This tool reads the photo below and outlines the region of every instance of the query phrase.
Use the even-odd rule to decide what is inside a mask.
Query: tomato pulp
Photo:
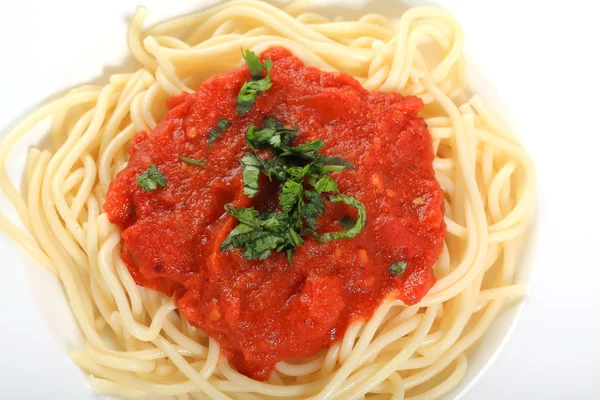
[[[184,93],[167,101],[169,112],[151,133],[141,132],[134,138],[127,167],[112,181],[104,207],[110,220],[122,229],[122,256],[137,283],[176,297],[181,315],[219,342],[224,355],[243,373],[255,379],[265,379],[280,360],[312,356],[342,337],[352,320],[369,319],[380,302],[392,293],[408,305],[418,302],[436,282],[431,269],[440,252],[445,234],[443,193],[434,175],[432,140],[423,119],[417,115],[423,104],[419,98],[391,93],[369,93],[354,78],[343,73],[325,72],[305,65],[284,48],[269,49],[260,58],[273,60],[271,88],[258,97],[255,107],[241,117],[236,116],[236,98],[243,83],[251,79],[247,66],[209,79],[193,94]],[[266,260],[245,260],[238,249],[221,253],[220,244],[238,222],[224,211],[224,206],[268,208],[277,203],[277,186],[261,176],[259,195],[251,199],[244,195],[240,159],[249,149],[244,138],[250,123],[262,128],[265,115],[299,130],[294,145],[317,139],[324,140],[323,154],[344,157],[357,168],[332,173],[342,193],[359,199],[367,209],[367,225],[356,238],[319,244],[309,237],[297,250],[290,267],[283,253],[274,253]],[[341,203],[327,203],[326,212],[317,219],[319,231],[341,230],[338,220],[347,215],[356,218],[356,210]],[[135,178],[154,163],[164,175],[167,185],[145,193]],[[222,117],[232,123],[210,147],[206,136]],[[406,270],[399,277],[389,272],[391,264],[406,261]],[[204,160],[204,167],[182,162],[180,156]]]

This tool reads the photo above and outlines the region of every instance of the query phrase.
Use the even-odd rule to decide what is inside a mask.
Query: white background
[[[600,346],[599,342],[600,322],[600,209],[598,167],[600,136],[600,7],[591,1],[454,1],[414,2],[420,4],[441,4],[456,16],[465,30],[467,52],[498,91],[503,101],[499,106],[507,108],[537,166],[539,178],[539,211],[534,239],[534,273],[524,311],[512,337],[497,360],[465,399],[600,399]],[[60,90],[115,71],[126,52],[125,35],[127,20],[138,0],[84,2],[78,0],[14,1],[3,0],[0,15],[0,133],[5,135],[7,128],[44,99]],[[2,236],[0,242],[2,281],[0,288],[0,397],[61,399],[78,397],[88,390],[81,376],[47,328],[46,319],[65,318],[65,324],[71,323],[60,308],[50,315],[41,316],[31,292],[48,283],[48,277],[26,265],[25,258]],[[147,0],[152,21],[202,6],[206,1],[182,1]],[[385,0],[371,1],[374,9]]]

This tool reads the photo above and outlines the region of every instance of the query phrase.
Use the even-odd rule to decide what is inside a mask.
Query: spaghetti
[[[457,22],[444,11],[433,8],[415,8],[405,12],[396,28],[383,16],[369,14],[356,21],[331,20],[304,10],[300,1],[282,10],[259,1],[237,0],[195,14],[167,21],[143,31],[146,9],[137,9],[127,36],[131,51],[143,67],[131,74],[113,75],[106,86],[81,86],[37,110],[10,132],[0,145],[0,185],[16,209],[27,231],[22,231],[0,214],[0,227],[49,272],[60,279],[85,340],[85,348],[72,352],[73,361],[90,374],[90,384],[103,392],[131,398],[154,394],[186,398],[242,399],[404,399],[440,398],[458,385],[466,373],[468,361],[465,353],[485,332],[508,299],[523,296],[523,288],[512,283],[521,240],[528,225],[535,184],[534,167],[517,140],[477,95],[464,101],[466,81],[462,32]],[[448,235],[433,270],[438,282],[418,304],[410,306],[391,298],[380,304],[371,319],[348,327],[342,340],[312,358],[279,362],[266,382],[253,380],[236,371],[221,354],[218,342],[180,316],[173,297],[136,285],[120,255],[120,233],[102,210],[109,184],[127,164],[129,144],[136,132],[153,130],[166,112],[165,100],[182,92],[193,92],[205,79],[241,65],[240,47],[260,53],[276,45],[287,48],[304,63],[328,71],[340,71],[353,76],[369,91],[393,91],[420,97],[425,104],[422,115],[433,138],[435,175],[445,192],[445,219]],[[6,176],[6,159],[15,143],[47,117],[51,117],[51,149],[30,149],[25,172],[26,190],[20,194]]]

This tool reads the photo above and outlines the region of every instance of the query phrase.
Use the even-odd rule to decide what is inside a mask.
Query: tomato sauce
[[[422,118],[417,115],[423,104],[419,98],[391,93],[369,93],[349,74],[325,72],[305,65],[284,48],[272,48],[260,56],[272,59],[272,88],[260,95],[254,107],[240,118],[235,114],[236,98],[243,83],[251,78],[247,66],[208,79],[194,94],[183,93],[168,100],[169,112],[151,133],[140,132],[131,143],[129,165],[112,181],[104,207],[111,222],[122,228],[122,255],[136,283],[176,296],[180,314],[219,342],[223,353],[239,371],[255,379],[266,379],[277,361],[312,356],[341,338],[351,321],[369,319],[380,302],[391,293],[409,305],[418,302],[436,282],[431,268],[439,255],[445,235],[443,191],[434,177],[432,139]],[[244,138],[250,123],[262,128],[265,115],[299,129],[294,145],[321,138],[326,144],[320,153],[347,158],[357,168],[331,173],[342,193],[357,198],[367,207],[367,225],[355,239],[331,241],[321,245],[306,237],[289,267],[283,253],[273,253],[268,259],[246,261],[238,249],[221,253],[220,244],[238,222],[224,211],[224,205],[264,209],[277,203],[277,187],[262,178],[259,195],[251,199],[244,195],[240,159],[249,150]],[[319,232],[341,230],[337,220],[346,215],[356,217],[356,210],[342,203],[327,203],[325,214],[318,218]],[[165,175],[167,185],[145,193],[135,179],[152,163]],[[209,147],[206,136],[222,117],[231,121],[231,126]],[[400,277],[389,273],[391,264],[405,260],[407,268]],[[180,161],[180,156],[205,160],[205,168]]]

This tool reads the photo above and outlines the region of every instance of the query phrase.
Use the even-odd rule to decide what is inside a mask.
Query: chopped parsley
[[[242,55],[248,65],[252,78],[250,81],[244,83],[238,94],[236,110],[238,116],[241,116],[248,112],[254,105],[258,96],[267,90],[272,86],[271,79],[270,70],[272,66],[272,60],[268,59],[261,63],[258,55],[250,50],[246,50],[245,54],[242,50]],[[267,76],[263,77],[263,69],[266,73]]]
[[[298,134],[297,129],[288,127],[267,116],[261,129],[251,124],[246,135],[246,141],[253,152],[247,152],[240,161],[243,171],[244,193],[252,198],[259,192],[259,178],[261,170],[269,180],[277,179],[280,183],[279,202],[280,209],[275,211],[258,211],[252,208],[236,208],[227,204],[226,211],[240,222],[230,233],[222,243],[221,250],[226,251],[236,248],[242,248],[242,255],[247,259],[266,259],[273,251],[284,252],[290,265],[296,248],[304,244],[304,236],[312,236],[319,243],[325,243],[331,240],[352,238],[358,235],[366,223],[366,211],[364,205],[355,198],[341,194],[336,182],[328,173],[354,167],[351,163],[339,157],[328,157],[317,153],[324,145],[323,140],[315,140],[299,146],[292,146],[291,142]],[[331,202],[343,202],[355,208],[358,216],[355,221],[350,220],[342,226],[345,231],[329,232],[321,235],[316,232],[317,217],[325,212],[325,199],[321,196],[325,196]],[[274,158],[265,159],[255,153],[256,149],[269,149]]]
[[[216,126],[209,132],[208,137],[208,141],[209,145],[213,144],[227,128],[231,125],[231,121],[228,120],[223,118],[220,118]]]
[[[165,176],[160,172],[155,164],[150,164],[146,170],[142,174],[138,175],[136,179],[138,183],[144,191],[149,192],[155,190],[158,186],[165,187],[166,183]]]
[[[389,269],[389,272],[394,275],[399,276],[403,274],[406,269],[407,265],[408,264],[404,261],[400,261],[400,262],[393,263]]]
[[[180,160],[185,162],[191,164],[198,166],[202,166],[202,167],[206,166],[205,162],[201,160],[197,160],[195,159],[182,156],[179,156]]]

